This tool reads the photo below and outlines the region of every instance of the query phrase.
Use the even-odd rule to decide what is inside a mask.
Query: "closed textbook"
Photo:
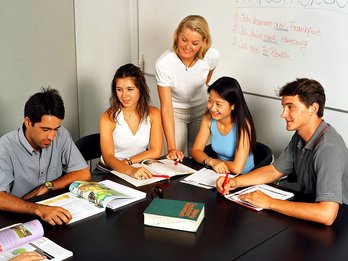
[[[205,207],[204,203],[199,203],[186,201],[165,199],[154,198],[144,212],[144,224],[149,226],[153,226],[172,229],[187,231],[192,232],[196,232],[199,226],[204,218],[205,214]]]

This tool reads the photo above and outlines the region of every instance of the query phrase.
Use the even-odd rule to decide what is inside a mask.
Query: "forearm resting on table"
[[[0,192],[0,199],[1,197],[0,205],[0,209],[4,211],[14,212],[18,213],[27,214],[37,215],[38,205],[34,203],[30,202],[14,196],[6,192]]]
[[[67,224],[72,217],[69,211],[63,208],[54,206],[49,206],[33,203],[16,197],[12,195],[5,192],[0,192],[0,198],[2,199],[0,202],[0,210],[17,213],[24,214],[35,215],[41,218],[43,221],[47,222],[51,225],[56,225],[56,224],[60,225],[64,223]]]
[[[337,216],[339,208],[339,204],[335,202],[321,202],[313,203],[295,202],[273,199],[270,202],[268,209],[290,216],[306,220],[320,223],[329,226],[333,223]]]

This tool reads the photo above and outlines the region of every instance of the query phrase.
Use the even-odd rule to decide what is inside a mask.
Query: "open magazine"
[[[69,188],[70,192],[65,193],[39,202],[37,203],[53,206],[59,206],[68,210],[71,214],[73,218],[69,223],[70,224],[93,215],[104,212],[106,208],[113,210],[115,210],[145,198],[146,197],[146,193],[133,189],[109,180],[103,180],[105,181],[98,182],[76,181],[71,184]]]
[[[114,174],[128,182],[137,187],[153,183],[172,178],[172,177],[180,175],[186,175],[191,174],[195,172],[195,170],[186,166],[182,163],[167,159],[156,160],[146,159],[148,160],[143,160],[140,164],[138,163],[131,165],[135,167],[140,167],[142,166],[146,168],[156,175],[150,179],[139,180],[122,173],[115,171],[110,172]]]
[[[253,210],[258,211],[262,210],[264,208],[258,207],[257,207],[247,202],[243,201],[239,199],[239,195],[250,193],[255,191],[258,190],[264,193],[273,198],[277,199],[286,200],[293,197],[295,195],[291,192],[285,191],[266,184],[261,184],[263,185],[255,185],[238,191],[231,194],[225,195],[226,198],[234,202],[244,206]]]
[[[25,252],[34,251],[41,255],[45,256],[49,260],[63,260],[73,256],[72,252],[58,245],[52,241],[45,237],[43,237],[44,233],[43,227],[39,220],[36,219],[31,221],[23,223],[15,224],[11,226],[4,228],[0,230],[0,260],[2,261],[9,260],[14,257],[20,254]]]

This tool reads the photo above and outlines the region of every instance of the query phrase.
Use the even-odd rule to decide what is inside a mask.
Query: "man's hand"
[[[223,183],[225,178],[226,177],[222,176],[218,178],[216,182],[216,187],[218,191],[218,192],[222,193],[223,190],[224,192],[223,196],[229,194],[230,191],[235,189],[238,188],[238,178],[229,178],[225,186],[223,186]]]
[[[258,190],[257,190],[253,192],[240,195],[239,198],[240,199],[253,205],[259,207],[266,209],[270,209],[271,201],[274,200],[273,198],[262,192]]]
[[[39,204],[37,204],[36,214],[44,221],[48,222],[51,225],[62,225],[63,223],[68,224],[72,217],[69,211],[61,207],[52,206],[48,206]]]

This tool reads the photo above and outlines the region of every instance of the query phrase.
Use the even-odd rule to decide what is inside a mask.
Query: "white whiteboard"
[[[173,33],[180,21],[189,14],[199,14],[206,18],[211,30],[213,41],[213,47],[220,51],[220,60],[213,77],[213,81],[222,76],[227,75],[236,78],[241,84],[243,91],[266,96],[276,97],[275,90],[298,77],[306,77],[318,80],[325,87],[327,98],[326,106],[344,111],[348,111],[348,0],[235,0],[199,0],[138,0],[139,14],[139,55],[144,57],[145,65],[145,73],[154,74],[156,60],[166,49],[171,49]]]

